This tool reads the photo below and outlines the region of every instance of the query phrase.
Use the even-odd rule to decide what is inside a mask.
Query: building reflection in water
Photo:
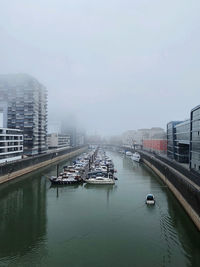
[[[116,184],[112,185],[101,185],[89,184],[85,183],[87,184],[83,184],[65,185],[50,185],[50,189],[55,192],[56,197],[58,198],[61,196],[62,198],[62,194],[66,194],[69,191],[75,191],[79,188],[84,187],[84,189],[85,189],[98,192],[101,191],[105,191],[106,195],[107,203],[108,205],[109,203],[110,194],[117,189],[117,185]]]
[[[26,254],[33,248],[37,250],[37,246],[45,245],[44,244],[46,233],[46,179],[39,178],[34,176],[14,183],[10,183],[6,185],[1,187],[0,194],[0,234],[1,238],[0,245],[0,258],[8,257],[13,256],[22,256]],[[40,246],[40,251],[42,251]]]

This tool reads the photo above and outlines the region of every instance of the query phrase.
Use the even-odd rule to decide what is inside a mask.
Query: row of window
[[[198,153],[193,151],[192,150],[190,154],[191,158],[191,161],[195,160],[200,161],[200,153]]]

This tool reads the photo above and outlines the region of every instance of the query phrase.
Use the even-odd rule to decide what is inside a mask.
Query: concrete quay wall
[[[35,156],[24,159],[18,161],[1,164],[0,165],[0,184],[7,182],[23,175],[39,169],[40,168],[44,167],[57,162],[74,157],[86,151],[87,150],[87,146],[82,146],[80,147],[65,149],[59,151],[55,151],[48,153]]]
[[[141,157],[143,162],[155,172],[169,188],[183,207],[200,232],[200,187],[192,181],[191,181],[189,177],[185,176],[181,173],[175,169],[158,159],[153,156],[149,155],[146,153],[140,151]]]

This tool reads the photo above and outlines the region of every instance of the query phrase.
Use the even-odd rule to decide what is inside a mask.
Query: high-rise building
[[[22,130],[24,137],[24,153],[27,155],[33,155],[45,152],[47,148],[47,92],[45,87],[41,84],[34,78],[26,74],[12,74],[10,75],[0,75],[0,109],[3,113],[4,127]]]
[[[76,134],[76,146],[81,146],[85,144],[85,135],[84,131],[82,131],[78,130]]]

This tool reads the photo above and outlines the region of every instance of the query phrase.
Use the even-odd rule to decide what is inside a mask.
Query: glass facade
[[[176,125],[175,126],[175,143],[174,152],[175,160],[182,163],[189,163],[189,153],[190,135],[190,120],[187,120],[183,122]]]
[[[175,159],[175,139],[176,139],[175,135],[176,131],[175,126],[180,123],[182,122],[178,121],[172,121],[167,124],[167,156],[171,158],[171,159]]]
[[[173,121],[167,124],[167,156],[179,162],[184,163],[189,163],[190,170],[192,170],[200,174],[200,105],[196,107],[191,111],[190,119],[182,122],[178,121],[175,122]]]
[[[190,169],[200,173],[200,106],[196,106],[191,112],[190,136]]]
[[[45,88],[38,81],[32,77],[28,75],[22,74],[17,75],[0,75],[0,102],[7,102],[7,128],[13,128],[22,130],[24,137],[24,153],[27,155],[32,155],[45,152],[47,149],[47,92]]]
[[[187,120],[183,122],[179,121],[173,121],[168,123],[167,126],[167,156],[179,162],[184,163],[189,163],[189,153],[190,133],[190,120]]]

